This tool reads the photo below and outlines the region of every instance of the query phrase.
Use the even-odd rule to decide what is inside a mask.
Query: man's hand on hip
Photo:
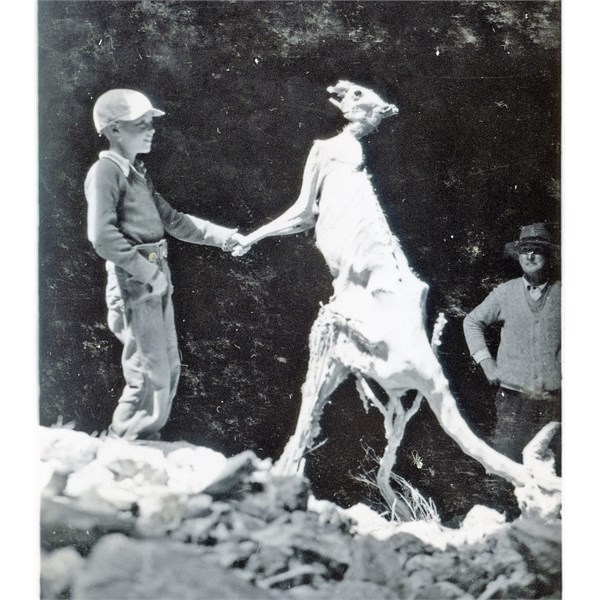
[[[496,362],[493,358],[486,358],[479,363],[487,379],[490,384],[499,384],[498,370]]]

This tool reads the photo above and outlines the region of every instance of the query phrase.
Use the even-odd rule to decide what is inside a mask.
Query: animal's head
[[[343,80],[338,82],[335,86],[330,86],[326,89],[329,93],[334,94],[338,98],[329,98],[330,102],[341,110],[345,119],[351,122],[358,122],[368,124],[375,128],[385,118],[398,114],[398,108],[394,105],[386,102],[378,95],[370,89]]]

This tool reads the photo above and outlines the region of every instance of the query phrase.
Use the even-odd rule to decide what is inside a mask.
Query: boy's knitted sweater
[[[526,290],[523,278],[519,277],[504,283],[495,288],[482,303],[466,316],[463,325],[465,338],[471,354],[479,362],[487,357],[491,357],[485,338],[485,329],[496,322],[502,322],[501,337],[496,360],[501,386],[523,392],[535,397],[560,389],[561,383],[561,282],[549,282],[539,300],[534,301]]]
[[[85,183],[85,193],[88,204],[88,236],[97,253],[106,260],[121,267],[139,281],[146,282],[151,280],[158,268],[135,250],[135,245],[158,242],[164,235],[165,231],[179,239],[193,243],[222,247],[235,230],[220,226],[175,210],[155,190],[145,175],[145,170],[136,163],[138,170],[125,159],[109,151],[101,153],[100,158],[89,170]]]

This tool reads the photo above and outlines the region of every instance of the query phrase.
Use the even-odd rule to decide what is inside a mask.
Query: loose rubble
[[[269,461],[261,461],[250,451],[231,457],[183,442],[132,442],[95,438],[70,429],[40,428],[41,536],[41,597],[45,599],[70,598],[77,600],[198,600],[287,598],[305,600],[353,600],[422,599],[561,598],[561,523],[522,518],[509,524],[499,512],[475,505],[457,530],[433,522],[391,523],[361,503],[347,510],[313,497],[304,478],[274,476]]]

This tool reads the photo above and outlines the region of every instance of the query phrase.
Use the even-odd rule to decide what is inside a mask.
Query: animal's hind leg
[[[302,473],[304,469],[304,457],[311,444],[320,432],[320,420],[325,406],[329,397],[338,386],[345,380],[349,373],[349,368],[342,364],[335,356],[336,345],[339,337],[335,322],[324,307],[321,311],[311,330],[310,341],[310,356],[307,376],[302,388],[302,402],[295,432],[290,438],[282,455],[273,468],[274,472],[281,475],[291,475]]]
[[[377,474],[377,485],[388,506],[396,518],[402,521],[414,520],[414,515],[406,500],[397,495],[390,484],[390,480],[396,461],[397,450],[403,438],[407,422],[417,411],[421,402],[421,397],[416,398],[411,408],[407,410],[403,408],[401,400],[407,390],[386,391],[389,399],[386,405],[379,401],[363,377],[357,377],[357,387],[362,396],[373,404],[382,414],[384,418],[384,425],[387,444],[379,463],[380,464]]]

